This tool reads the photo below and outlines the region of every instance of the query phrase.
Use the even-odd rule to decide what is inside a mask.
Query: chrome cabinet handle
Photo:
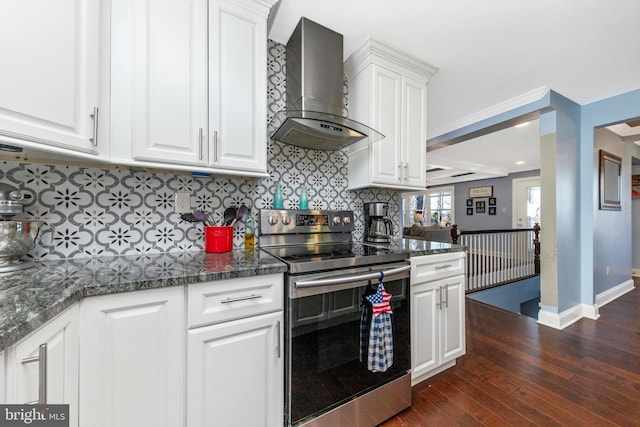
[[[399,173],[398,179],[401,183],[403,180],[403,175],[402,162],[398,165]]]
[[[438,298],[438,302],[436,302],[436,305],[441,311],[442,307],[442,287],[440,287],[436,289],[436,290]]]
[[[278,321],[276,323],[276,330],[277,336],[276,334],[277,344],[277,357],[280,358],[281,358],[281,347],[280,343],[281,335],[280,329],[281,323],[282,322]]]
[[[23,359],[21,363],[24,365],[29,363],[38,362],[39,364],[38,399],[37,403],[42,405],[46,404],[47,396],[47,344],[45,343],[39,346],[38,356]]]
[[[408,168],[409,164],[408,162],[404,164],[404,175],[403,173],[404,181],[407,182],[408,180]]]
[[[242,301],[262,298],[262,294],[250,294],[252,295],[233,298],[227,298],[223,300],[221,300],[221,304],[225,304],[230,303]]]
[[[199,128],[198,142],[199,144],[199,159],[202,160],[203,156],[203,129],[201,128]]]
[[[449,268],[453,266],[450,264],[443,264],[445,265],[437,266],[436,265],[435,270],[439,270]]]
[[[98,107],[94,107],[94,111],[93,112],[90,116],[93,120],[94,121],[93,132],[93,136],[89,138],[89,139],[95,147],[96,146],[98,145],[98,123],[99,111]]]
[[[214,162],[217,162],[218,160],[218,152],[217,154],[218,148],[218,132],[216,131],[214,131]]]

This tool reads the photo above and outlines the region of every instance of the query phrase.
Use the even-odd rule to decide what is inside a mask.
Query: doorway
[[[512,197],[513,203],[512,228],[516,229],[525,228],[532,228],[535,223],[541,224],[541,189],[540,176],[535,177],[519,178],[512,180]]]

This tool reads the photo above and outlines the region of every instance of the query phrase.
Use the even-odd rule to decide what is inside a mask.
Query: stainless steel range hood
[[[331,30],[303,17],[292,34],[286,46],[287,86],[287,110],[277,112],[270,124],[271,139],[288,144],[318,150],[339,150],[361,140],[367,139],[369,144],[384,138],[382,134],[361,123],[348,119],[343,100],[344,75],[343,62],[343,36]]]

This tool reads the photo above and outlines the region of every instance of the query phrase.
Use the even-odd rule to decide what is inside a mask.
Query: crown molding
[[[543,86],[499,103],[457,120],[451,122],[435,129],[428,136],[428,140],[435,138],[448,133],[499,115],[539,100],[543,98],[550,90],[548,86]]]
[[[404,68],[412,72],[425,77],[427,81],[438,71],[437,67],[423,60],[400,49],[371,38],[364,43],[362,47],[353,53],[345,62],[345,74],[349,77],[355,76],[364,69],[367,65],[372,64],[386,65],[387,62]]]

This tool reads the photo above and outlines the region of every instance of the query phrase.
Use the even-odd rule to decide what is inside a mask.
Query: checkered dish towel
[[[393,337],[391,317],[392,311],[390,304],[392,295],[385,291],[382,281],[383,275],[381,274],[377,292],[374,294],[366,297],[372,304],[373,315],[371,321],[368,349],[367,368],[373,372],[385,372],[393,363]]]

